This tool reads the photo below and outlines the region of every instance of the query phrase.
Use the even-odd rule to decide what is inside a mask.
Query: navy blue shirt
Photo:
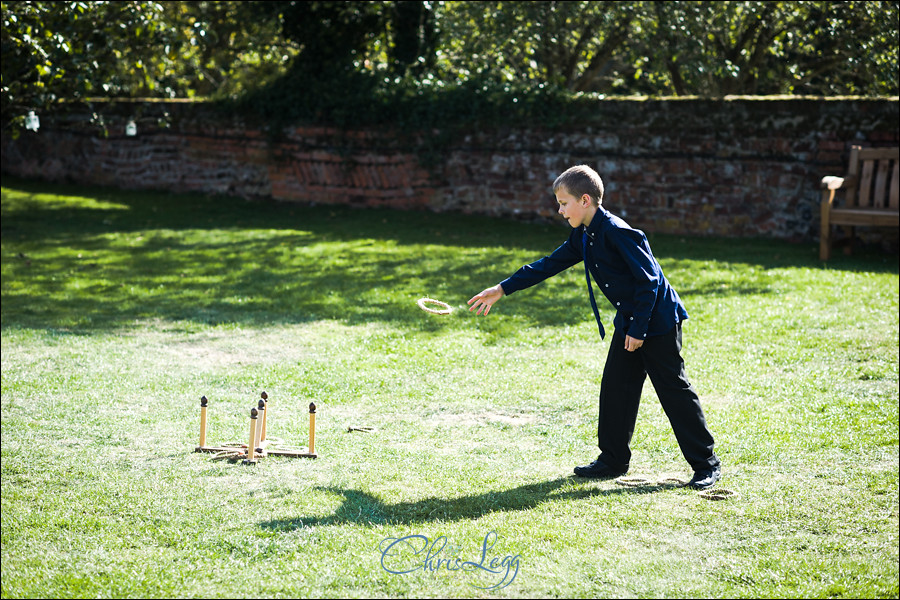
[[[573,229],[568,239],[551,254],[521,268],[501,284],[506,295],[532,286],[585,260],[592,275],[599,288],[616,309],[614,324],[617,331],[637,339],[665,334],[678,323],[688,318],[686,308],[677,293],[664,276],[661,268],[651,251],[648,240],[643,232],[632,228],[624,221],[600,206],[588,227],[579,226]]]

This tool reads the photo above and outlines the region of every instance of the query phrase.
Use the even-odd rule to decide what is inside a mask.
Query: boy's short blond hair
[[[568,193],[577,198],[581,198],[585,193],[591,197],[593,205],[598,206],[602,203],[604,192],[604,186],[601,178],[597,172],[587,165],[577,165],[570,168],[557,177],[553,185],[553,190],[555,194],[560,188],[564,188]]]

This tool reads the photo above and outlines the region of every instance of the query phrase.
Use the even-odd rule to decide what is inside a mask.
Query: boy
[[[703,490],[714,485],[721,477],[720,462],[713,450],[714,440],[707,427],[697,393],[687,378],[680,353],[682,344],[682,321],[688,317],[682,301],[664,276],[643,232],[635,229],[602,207],[603,183],[599,175],[587,165],[571,167],[556,179],[553,186],[561,214],[573,229],[567,240],[550,255],[523,267],[501,283],[483,291],[469,300],[470,309],[486,315],[500,298],[536,284],[584,260],[589,297],[601,336],[605,333],[597,309],[590,275],[617,310],[614,322],[615,328],[601,382],[599,402],[598,435],[599,456],[592,464],[574,468],[576,476],[610,480],[628,472],[631,455],[629,446],[634,429],[642,388],[648,374],[670,422],[681,450],[694,472],[688,486]]]

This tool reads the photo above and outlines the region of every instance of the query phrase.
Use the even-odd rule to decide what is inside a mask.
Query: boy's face
[[[582,225],[587,226],[590,222],[596,211],[587,193],[580,198],[575,197],[564,188],[560,188],[556,193],[556,198],[559,205],[558,213],[566,219],[572,228],[576,228]]]

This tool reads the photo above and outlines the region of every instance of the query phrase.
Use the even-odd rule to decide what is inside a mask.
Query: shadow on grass
[[[392,240],[402,244],[438,244],[454,247],[497,247],[538,251],[547,249],[541,238],[551,232],[554,239],[565,237],[565,228],[562,223],[534,224],[523,228],[523,222],[481,216],[332,205],[311,205],[189,193],[179,194],[162,191],[140,191],[58,184],[9,178],[4,180],[4,188],[28,195],[27,199],[19,199],[13,212],[9,210],[4,199],[2,231],[4,236],[25,236],[28,240],[51,239],[63,234],[71,234],[81,237],[113,233],[123,234],[143,232],[149,229],[171,231],[261,229],[310,232],[333,241],[350,241],[362,239]],[[52,196],[90,199],[87,203],[54,202]]]
[[[2,228],[3,240],[2,328],[23,327],[85,333],[115,329],[145,318],[206,324],[270,325],[332,319],[350,323],[395,322],[431,331],[447,327],[447,320],[424,319],[414,301],[423,296],[443,298],[457,306],[522,263],[513,256],[522,249],[535,255],[563,232],[560,226],[530,226],[462,215],[253,202],[235,198],[124,191],[4,181],[4,187],[17,193],[14,202],[4,193]],[[565,303],[536,312],[538,323],[557,323],[567,313]],[[497,261],[512,261],[498,268]]]
[[[3,266],[2,327],[43,329],[66,333],[91,333],[119,329],[144,318],[202,325],[238,324],[252,326],[300,323],[326,319],[354,323],[383,322],[429,332],[463,325],[456,319],[423,319],[414,301],[423,296],[435,297],[461,308],[470,296],[506,277],[523,264],[547,254],[566,238],[563,225],[540,225],[468,215],[300,205],[191,194],[140,192],[6,180],[2,211]],[[716,296],[770,293],[767,279],[728,272],[734,265],[797,266],[821,269],[813,248],[769,241],[743,241],[651,236],[653,247],[665,269],[681,274],[675,282],[682,295]],[[479,329],[495,329],[574,325],[590,319],[581,278],[572,270],[506,302],[496,316],[478,320]],[[828,268],[897,272],[897,260],[880,261],[862,256],[834,261]],[[702,268],[704,277],[692,276]]]
[[[305,527],[314,527],[352,523],[362,525],[405,525],[420,524],[436,521],[450,521],[476,519],[491,513],[530,510],[543,503],[587,498],[595,496],[608,496],[628,494],[643,494],[676,489],[672,486],[654,485],[633,487],[598,488],[572,476],[531,484],[511,489],[455,498],[432,497],[418,501],[387,504],[371,494],[359,490],[328,487],[318,487],[314,489],[341,495],[343,502],[333,515],[322,517],[309,517],[299,516],[295,518],[265,521],[260,523],[260,527],[271,530],[282,531]]]

